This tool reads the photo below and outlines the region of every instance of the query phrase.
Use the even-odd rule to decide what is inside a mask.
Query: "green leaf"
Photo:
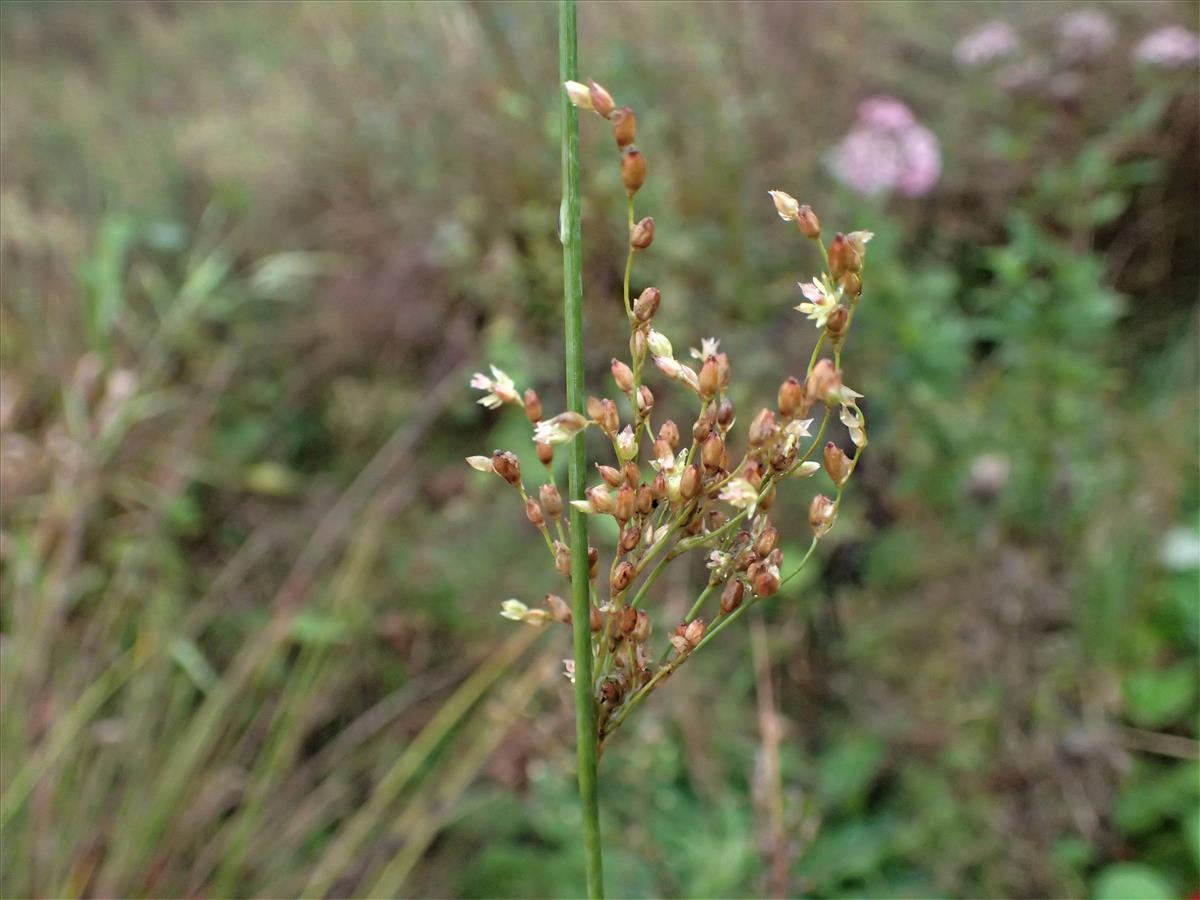
[[[1140,726],[1151,728],[1162,727],[1177,720],[1191,709],[1196,695],[1196,681],[1194,668],[1189,664],[1183,663],[1164,670],[1138,671],[1126,677],[1124,687],[1126,709],[1131,719]]]
[[[869,738],[852,738],[836,745],[820,760],[818,776],[819,791],[825,806],[834,808],[855,807],[860,803],[883,765],[885,753],[882,742]]]
[[[1177,895],[1168,881],[1159,873],[1151,867],[1136,863],[1122,863],[1109,866],[1100,872],[1094,883],[1092,894],[1094,900],[1173,900]]]

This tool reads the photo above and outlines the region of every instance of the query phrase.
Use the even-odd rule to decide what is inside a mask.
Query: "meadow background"
[[[476,406],[469,374],[494,361],[562,408],[556,18],[551,3],[6,3],[0,11],[0,477],[0,701],[0,891],[6,896],[575,896],[582,888],[565,628],[536,631],[499,618],[499,602],[559,589],[538,538],[500,480],[473,474],[462,457],[506,446],[536,467],[524,423]],[[638,204],[659,226],[637,277],[663,289],[663,328],[681,343],[719,335],[752,402],[807,360],[815,332],[792,308],[815,261],[776,216],[765,191],[789,190],[834,229],[871,228],[870,281],[847,360],[871,418],[872,444],[818,565],[654,700],[604,756],[601,782],[608,890],[612,896],[998,896],[1187,897],[1200,889],[1198,335],[1200,116],[1193,3],[611,2],[580,5],[580,67],[635,109],[651,175]],[[586,362],[597,386],[622,335],[623,200],[606,127],[583,118]],[[925,190],[861,193],[832,171],[865,98],[897,97],[936,138],[941,163]],[[666,583],[657,602],[682,611],[702,570]],[[804,532],[802,500],[775,514]]]

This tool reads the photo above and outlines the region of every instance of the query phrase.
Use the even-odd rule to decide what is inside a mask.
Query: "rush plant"
[[[569,410],[548,417],[534,388],[521,389],[499,368],[473,375],[471,386],[485,392],[478,402],[489,409],[518,406],[527,417],[544,473],[531,479],[510,450],[467,458],[474,470],[499,476],[513,488],[555,567],[572,589],[574,604],[551,592],[536,607],[514,598],[502,603],[501,616],[537,627],[556,622],[575,626],[575,658],[565,660],[565,674],[577,687],[581,787],[589,861],[589,892],[600,894],[598,829],[595,816],[595,760],[637,708],[751,608],[775,594],[802,569],[836,521],[843,494],[867,443],[866,421],[859,404],[862,395],[843,382],[842,357],[863,291],[868,232],[839,233],[826,243],[815,211],[781,190],[769,192],[778,215],[816,249],[823,271],[799,285],[804,300],[796,307],[820,332],[804,369],[782,380],[774,404],[761,406],[742,426],[729,394],[733,366],[716,338],[703,338],[685,362],[655,322],[664,295],[652,286],[633,296],[630,287],[635,258],[653,250],[655,221],[635,214],[635,199],[647,177],[647,161],[636,145],[637,119],[631,107],[619,105],[599,83],[574,81],[574,5],[564,0],[562,7],[564,57],[564,238]],[[577,110],[592,112],[612,126],[627,203],[628,250],[624,268],[622,308],[629,330],[628,355],[611,359],[611,395],[582,396],[579,253]],[[819,476],[829,483],[813,490],[808,515],[811,543],[786,575],[779,528],[769,517],[779,490]],[[709,579],[682,620],[668,622],[655,615],[655,584],[670,565],[694,553],[705,557]],[[695,419],[682,428],[669,418],[655,423],[655,387],[682,391],[695,407]],[[593,516],[614,518],[620,534],[611,554],[587,543],[586,519]],[[600,430],[611,448],[610,456],[594,462],[595,482],[584,490],[584,432]],[[563,444],[571,454],[567,502],[551,470],[556,449]],[[849,432],[849,452],[825,437],[835,415]]]

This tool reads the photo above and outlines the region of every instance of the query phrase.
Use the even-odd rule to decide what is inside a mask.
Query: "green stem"
[[[566,385],[568,409],[582,414],[584,402],[582,312],[583,298],[578,113],[569,100],[562,82],[577,80],[576,0],[559,0],[559,85],[563,190],[563,234]],[[603,898],[603,886],[597,778],[597,732],[592,670],[587,523],[585,514],[570,506],[570,520],[577,755],[588,897]],[[583,500],[586,471],[586,455],[583,435],[577,435],[570,444],[568,460],[568,493],[571,500]]]

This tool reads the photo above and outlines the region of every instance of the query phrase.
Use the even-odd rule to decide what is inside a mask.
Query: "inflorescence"
[[[478,402],[491,410],[508,405],[523,406],[546,478],[534,491],[526,484],[516,455],[507,450],[467,458],[472,468],[500,476],[519,493],[528,521],[541,533],[558,572],[570,580],[569,524],[564,515],[564,502],[552,472],[554,448],[595,427],[611,442],[613,459],[594,464],[599,479],[575,505],[589,515],[613,517],[620,531],[605,583],[600,577],[599,550],[589,546],[592,645],[598,740],[601,747],[635,707],[690,658],[753,605],[773,595],[800,570],[835,523],[844,490],[867,443],[866,421],[857,401],[863,396],[842,382],[841,356],[863,289],[863,263],[870,232],[839,233],[826,245],[814,210],[781,191],[769,192],[779,216],[819,248],[825,271],[799,286],[805,300],[796,307],[821,331],[803,377],[787,377],[780,386],[775,406],[757,411],[740,437],[730,396],[731,363],[716,339],[707,338],[691,351],[698,368],[676,358],[671,341],[654,327],[662,292],[650,286],[631,299],[630,279],[634,257],[654,244],[654,219],[634,217],[634,198],[646,179],[646,160],[634,144],[637,123],[632,108],[616,106],[610,94],[598,84],[564,84],[574,106],[593,111],[612,124],[627,198],[629,242],[622,297],[630,331],[628,361],[612,358],[610,375],[628,404],[625,423],[614,399],[589,397],[584,414],[569,411],[547,417],[533,388],[520,391],[502,370],[474,374],[470,385],[486,393]],[[670,631],[659,656],[651,652],[650,590],[669,564],[691,552],[706,557],[709,579],[685,617]],[[822,469],[832,484],[831,496],[817,492],[809,504],[810,546],[795,569],[785,576],[779,531],[768,516],[780,485],[792,480],[810,478]],[[644,382],[648,364],[695,399],[699,411],[688,436],[669,418],[653,429],[654,394]],[[513,598],[502,603],[502,616],[534,625],[573,620],[569,603],[551,592],[537,609]],[[845,425],[853,445],[850,456],[832,441],[821,444],[833,414]],[[573,661],[565,660],[567,676],[574,680]],[[732,446],[745,443],[739,456]]]

